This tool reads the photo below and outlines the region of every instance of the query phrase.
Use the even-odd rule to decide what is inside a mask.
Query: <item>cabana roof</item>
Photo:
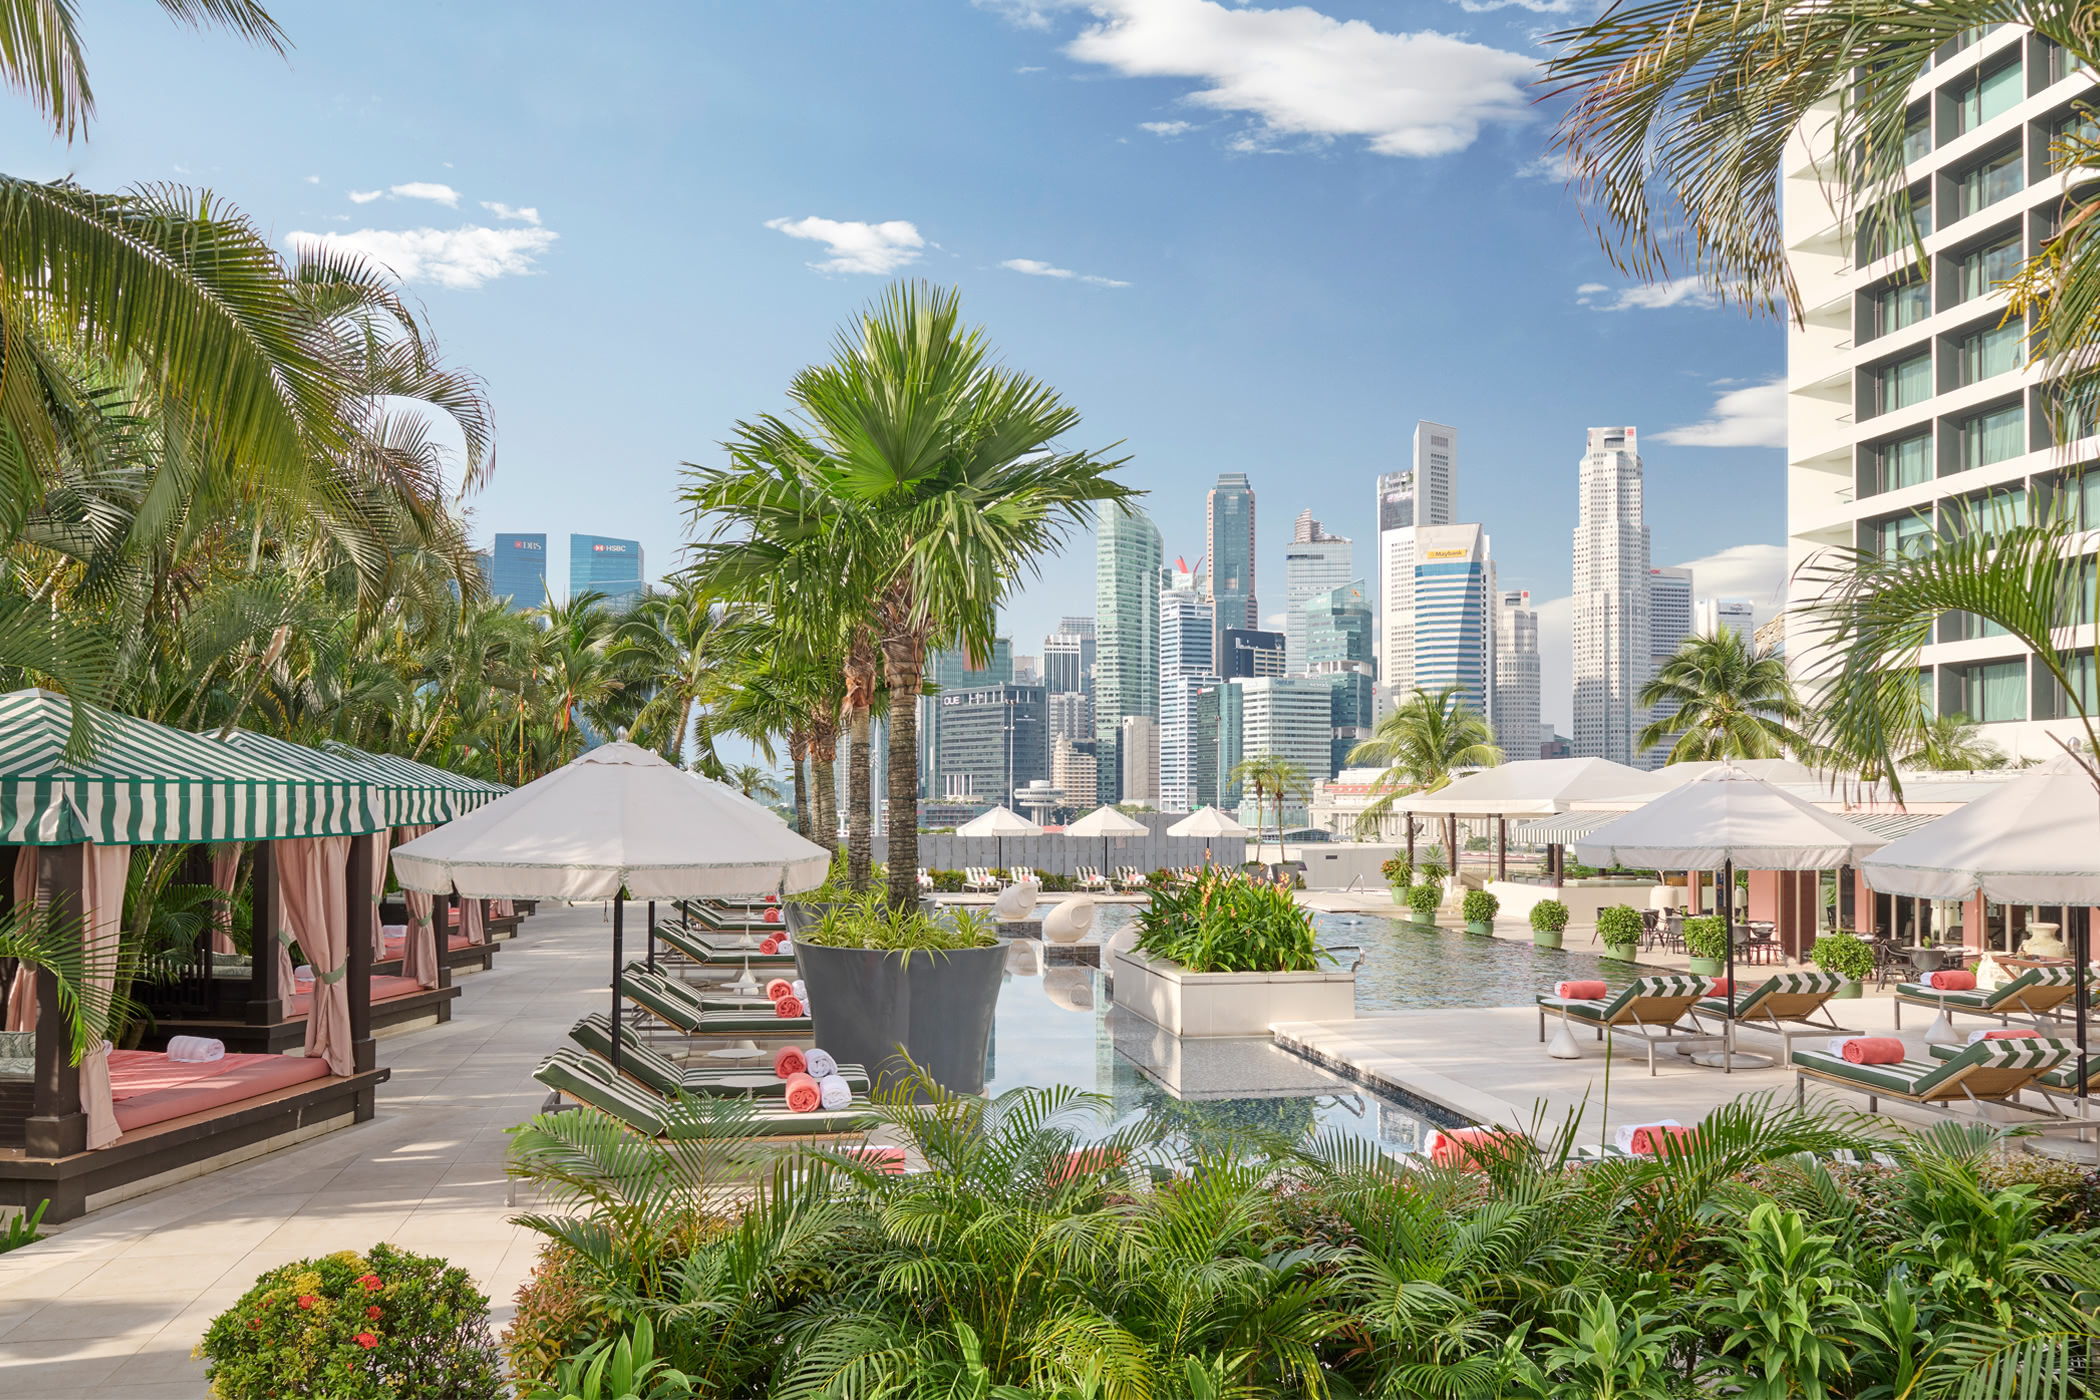
[[[1392,810],[1422,815],[1493,816],[1544,816],[1565,812],[1576,803],[1653,795],[1659,786],[1655,775],[1601,758],[1583,758],[1522,760],[1482,769],[1455,780],[1438,791],[1398,796]]]
[[[386,825],[361,783],[323,777],[267,757],[151,721],[85,706],[94,736],[94,753],[78,762],[65,756],[74,703],[60,695],[33,688],[0,696],[0,843],[19,845],[114,845],[263,840],[369,833]]]
[[[358,784],[366,788],[373,811],[382,826],[439,825],[474,809],[508,789],[451,774],[435,767],[388,755],[372,754],[332,740],[320,749],[249,731],[236,730],[223,742],[245,753],[285,765],[319,779]]]

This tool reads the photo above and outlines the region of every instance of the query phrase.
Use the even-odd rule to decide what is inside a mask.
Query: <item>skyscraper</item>
[[[1700,599],[1695,602],[1692,631],[1696,636],[1715,637],[1725,631],[1734,632],[1747,643],[1752,640],[1756,627],[1754,606],[1748,601],[1737,599]]]
[[[604,594],[607,607],[616,612],[625,612],[642,596],[645,589],[643,549],[638,541],[571,533],[569,590],[571,598],[589,590]]]
[[[1538,643],[1538,612],[1532,608],[1529,591],[1500,591],[1497,613],[1496,682],[1492,723],[1506,762],[1539,758],[1544,737],[1541,727],[1541,682]]]
[[[1011,638],[996,637],[981,667],[972,667],[967,652],[961,648],[945,649],[935,652],[926,670],[926,677],[943,691],[975,689],[998,685],[1017,684]]]
[[[1331,689],[1332,754],[1328,776],[1340,770],[1349,749],[1369,737],[1376,720],[1375,618],[1365,598],[1364,583],[1359,580],[1306,598],[1298,607],[1304,621],[1307,673],[1327,681]]]
[[[1221,473],[1214,488],[1208,493],[1206,512],[1206,552],[1203,591],[1215,606],[1215,631],[1220,638],[1213,651],[1222,655],[1222,631],[1231,627],[1257,628],[1260,624],[1255,588],[1255,496],[1244,473]]]
[[[1059,628],[1044,639],[1042,682],[1052,694],[1078,691],[1092,695],[1096,655],[1095,620],[1091,617],[1066,617],[1060,620]]]
[[[1664,664],[1694,632],[1693,572],[1683,568],[1651,568],[1649,576],[1651,649],[1650,679]],[[1639,753],[1637,765],[1649,769],[1662,768],[1677,737],[1673,735]],[[1660,705],[1644,710],[1642,725],[1660,722],[1676,711],[1672,705]]]
[[[1094,739],[1090,737],[1078,742],[1060,734],[1053,739],[1051,784],[1062,791],[1066,808],[1077,813],[1083,813],[1098,805],[1096,797],[1098,778]]]
[[[1122,770],[1119,776],[1120,788],[1117,800],[1121,802],[1157,806],[1159,798],[1158,786],[1159,766],[1159,727],[1157,718],[1149,715],[1127,715],[1121,722],[1118,746],[1118,754]]]
[[[1311,784],[1328,775],[1332,757],[1332,691],[1325,678],[1276,676],[1233,682],[1231,687],[1241,692],[1240,747],[1245,758],[1276,757],[1294,765]],[[1308,793],[1294,791],[1284,802],[1284,827],[1304,824]],[[1250,789],[1240,795],[1241,822],[1254,828],[1265,818],[1254,812],[1254,796]],[[1274,821],[1273,797],[1265,800],[1268,821]]]
[[[500,533],[494,536],[490,573],[490,590],[493,597],[507,600],[511,611],[523,611],[544,607],[547,601],[546,578],[546,535]]]
[[[1278,676],[1285,674],[1285,638],[1281,632],[1229,627],[1222,634],[1223,647],[1221,677],[1227,679]]]
[[[1489,537],[1477,523],[1417,528],[1417,557],[1414,571],[1413,686],[1433,695],[1453,685],[1474,713],[1487,718],[1493,714],[1495,667],[1492,576]]]
[[[1634,735],[1644,720],[1637,698],[1650,673],[1651,655],[1649,534],[1643,514],[1643,470],[1634,427],[1589,428],[1587,450],[1579,469],[1579,520],[1573,536],[1572,652],[1574,757],[1601,757],[1627,765],[1635,762]]]
[[[1105,804],[1120,800],[1123,765],[1120,748],[1126,716],[1156,718],[1159,670],[1159,583],[1162,549],[1159,531],[1137,505],[1119,502],[1104,502],[1098,507],[1096,530],[1096,641],[1094,717],[1099,765],[1098,799]]]
[[[2028,351],[2029,322],[2007,312],[2006,282],[2067,214],[2065,170],[2052,152],[2067,133],[2086,130],[2100,87],[2066,50],[2017,25],[1970,29],[1948,45],[1913,90],[1904,154],[1917,237],[1866,207],[1833,209],[1804,181],[1788,180],[1781,226],[1802,308],[1824,308],[1787,332],[1789,604],[1807,603],[1822,585],[1791,571],[1835,542],[1892,557],[1978,524],[1989,530],[2059,506],[2087,530],[2100,526],[2100,478],[2090,420],[2066,442]],[[1918,656],[1918,683],[1936,714],[1963,714],[2015,760],[2056,754],[2050,735],[2069,741],[2076,732],[2062,687],[2015,638],[1984,628],[1972,614],[1943,613]],[[1807,703],[1832,656],[1807,628],[1787,630],[1787,664]],[[1808,170],[1829,143],[1820,118],[1789,141],[1785,169]],[[2071,678],[2089,708],[2100,699],[2088,631]]]
[[[1164,811],[1189,811],[1197,763],[1195,695],[1203,687],[1217,682],[1214,661],[1214,605],[1192,589],[1173,589],[1160,595],[1159,758],[1158,806]]]
[[[1170,590],[1160,594],[1159,673],[1163,679],[1171,674],[1215,674],[1214,604],[1192,590]]]
[[[1379,663],[1382,682],[1389,696],[1403,697],[1415,687],[1412,609],[1417,527],[1456,524],[1457,431],[1452,427],[1418,420],[1413,434],[1411,464],[1406,471],[1382,475],[1378,480],[1380,598]]]
[[[1003,685],[944,692],[931,698],[936,702],[938,733],[937,791],[944,800],[1011,805],[1016,788],[1051,777],[1044,710],[1046,697],[1041,686]]]
[[[1091,702],[1083,691],[1048,692],[1048,723],[1052,738],[1065,737],[1077,743],[1084,741],[1090,748],[1095,735]]]
[[[1307,674],[1305,616],[1300,607],[1308,599],[1348,584],[1354,576],[1353,545],[1349,538],[1327,534],[1308,508],[1298,516],[1285,556],[1286,644],[1286,674]]]

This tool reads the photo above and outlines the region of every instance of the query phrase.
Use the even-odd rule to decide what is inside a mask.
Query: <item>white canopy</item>
[[[1043,834],[1043,827],[1013,812],[1001,804],[955,828],[955,835],[969,837],[987,837],[1029,836]]]
[[[1949,900],[1965,899],[1980,889],[1990,901],[2009,904],[2100,905],[2100,792],[2072,759],[2062,756],[2040,770],[2031,771],[1885,847],[1860,865],[1870,887],[1889,894]]]
[[[635,898],[752,898],[815,887],[828,873],[827,851],[764,816],[764,808],[728,787],[675,767],[653,751],[621,741],[589,750],[567,765],[393,850],[394,870],[405,888],[477,898],[609,899],[623,888]]]
[[[1065,827],[1065,835],[1085,838],[1143,836],[1150,833],[1147,827],[1112,807],[1104,805]]]
[[[1653,793],[1659,785],[1656,776],[1600,757],[1515,761],[1469,774],[1432,793],[1403,795],[1395,800],[1394,810],[1422,814],[1470,816],[1545,816],[1564,812],[1577,802],[1613,799]]]
[[[1746,870],[1826,869],[1854,863],[1886,843],[1881,837],[1725,763],[1572,842],[1569,848],[1584,863],[1712,871],[1729,861]]]
[[[1753,777],[1775,784],[1808,784],[1820,782],[1819,775],[1808,766],[1788,757],[1761,759],[1737,759],[1672,763],[1647,775],[1653,788],[1676,786],[1725,766],[1731,766]]]
[[[1209,839],[1223,837],[1246,837],[1253,834],[1235,819],[1212,806],[1205,806],[1167,828],[1167,836]]]

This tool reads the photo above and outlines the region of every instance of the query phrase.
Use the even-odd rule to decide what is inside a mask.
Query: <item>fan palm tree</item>
[[[1433,694],[1419,688],[1380,720],[1370,737],[1352,748],[1346,760],[1351,765],[1385,765],[1385,770],[1371,788],[1378,795],[1359,816],[1355,827],[1359,835],[1375,834],[1403,790],[1433,791],[1446,785],[1460,768],[1498,765],[1504,760],[1488,721],[1470,706],[1459,686],[1448,686]],[[1446,850],[1451,860],[1453,876],[1457,874],[1456,816],[1447,818]]]
[[[1964,714],[1933,715],[1926,723],[1916,746],[1899,757],[1898,762],[1907,768],[1943,771],[1967,771],[2002,768],[2008,760],[2004,751],[1981,736],[1980,726]]]
[[[1635,745],[1643,751],[1674,739],[1665,762],[1774,758],[1805,748],[1798,728],[1804,717],[1781,658],[1729,628],[1712,635],[1687,638],[1640,691],[1637,703],[1649,710],[1667,707],[1669,714],[1644,726]]]

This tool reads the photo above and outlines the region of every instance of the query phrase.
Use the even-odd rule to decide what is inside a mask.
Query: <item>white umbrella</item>
[[[624,898],[755,898],[815,887],[828,874],[829,853],[776,822],[755,820],[764,808],[726,786],[677,768],[652,751],[623,741],[593,748],[563,767],[393,850],[390,858],[404,888],[476,898],[613,899],[613,1065],[618,1068],[621,1032],[619,983]]]
[[[1232,817],[1212,806],[1207,805],[1167,828],[1167,836],[1200,837],[1205,841],[1206,865],[1211,860],[1210,840],[1219,837],[1247,837],[1251,832]]]
[[[1732,1030],[1734,1007],[1733,885],[1737,865],[1760,870],[1829,869],[1857,862],[1886,843],[1881,837],[1747,773],[1731,763],[1723,763],[1571,843],[1578,860],[1605,867],[1622,864],[1686,870],[1720,870],[1719,906],[1726,936],[1730,1046],[1722,1051],[1721,1067],[1732,1068]]]
[[[996,805],[975,818],[954,828],[956,835],[970,837],[993,836],[996,841],[998,864],[1004,869],[1003,840],[1008,836],[1030,836],[1044,834],[1041,826],[1013,812],[1003,805]]]
[[[1100,837],[1103,841],[1103,874],[1108,873],[1108,841],[1110,837],[1140,836],[1149,835],[1149,828],[1110,806],[1104,805],[1065,827],[1065,835],[1086,838]]]
[[[2064,755],[1889,844],[1860,864],[1867,883],[1878,892],[1929,899],[1965,900],[1980,891],[1989,901],[2005,904],[2060,905],[2070,909],[2100,904],[2100,793],[2076,761]],[[2066,918],[2072,924],[2081,1094],[2085,1078],[2088,930],[2083,922]],[[1943,1030],[1936,1021],[1928,1040]],[[1943,1038],[1952,1037],[1951,1021]]]

